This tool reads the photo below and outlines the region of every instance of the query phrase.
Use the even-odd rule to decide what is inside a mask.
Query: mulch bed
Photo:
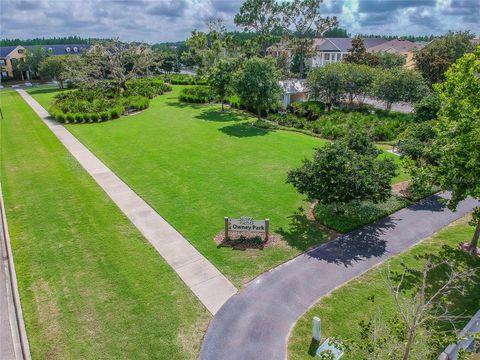
[[[408,197],[410,194],[410,183],[407,179],[407,181],[405,181],[392,185],[392,190],[393,194],[402,197]]]
[[[261,250],[266,247],[272,245],[277,242],[281,240],[281,235],[269,233],[268,241],[265,241],[263,234],[256,233],[250,232],[237,232],[229,231],[229,237],[225,239],[225,232],[223,231],[215,236],[214,240],[218,247],[229,247],[236,250],[257,249]]]
[[[470,244],[467,242],[463,242],[459,244],[459,248],[463,251],[468,253],[474,256],[480,257],[480,248],[477,247],[475,252],[471,252],[470,249]]]

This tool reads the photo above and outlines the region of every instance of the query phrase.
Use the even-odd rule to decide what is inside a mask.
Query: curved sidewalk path
[[[453,213],[438,202],[438,196],[433,196],[407,208],[403,209],[376,223],[345,235],[304,254],[260,276],[231,298],[218,312],[209,326],[201,351],[200,359],[209,360],[257,359],[282,360],[286,358],[289,332],[299,317],[324,295],[390,257],[400,253],[471,211],[479,203],[469,198],[458,205],[457,211]]]
[[[214,314],[237,290],[229,280],[201,254],[174,228],[112,171],[62,125],[51,119],[48,113],[36,100],[23,90],[16,90],[89,174],[102,188],[112,200],[175,271],[211,313]]]

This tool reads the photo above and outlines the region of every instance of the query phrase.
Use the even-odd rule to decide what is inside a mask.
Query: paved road
[[[30,360],[30,355],[28,341],[25,330],[19,298],[14,267],[11,255],[8,232],[8,228],[4,211],[2,192],[0,187],[0,360]]]
[[[479,203],[471,199],[461,202],[455,214],[438,203],[438,196],[433,196],[419,203],[403,209],[372,225],[345,235],[294,259],[260,276],[231,298],[217,313],[209,327],[201,351],[200,359],[207,360],[255,360],[286,359],[288,334],[298,318],[322,296],[388,258],[401,252],[471,211]]]
[[[409,113],[413,111],[413,107],[411,104],[405,103],[393,103],[392,106],[391,110],[394,111],[405,113]],[[380,109],[384,109],[384,103],[375,99],[370,98],[366,98],[365,100],[364,98],[364,103],[369,104],[375,107]]]

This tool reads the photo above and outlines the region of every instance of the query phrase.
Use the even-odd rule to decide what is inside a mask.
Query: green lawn
[[[321,318],[323,337],[329,337],[333,336],[345,339],[359,339],[359,321],[373,318],[377,314],[381,312],[386,319],[395,313],[393,301],[387,288],[386,278],[387,262],[343,286],[321,300],[298,320],[290,336],[288,349],[289,353],[289,359],[302,359],[313,358],[313,354],[316,344],[311,341],[311,323],[313,315]],[[419,255],[433,254],[446,259],[454,260],[459,267],[467,266],[480,269],[480,259],[475,259],[459,250],[457,244],[462,241],[470,240],[474,229],[467,225],[467,217],[460,220],[403,254],[388,261],[392,271],[400,271],[402,262],[411,267],[420,265]],[[453,293],[449,298],[457,312],[457,315],[472,316],[480,307],[480,282],[468,287],[468,291],[463,295]],[[352,354],[346,354],[346,358],[362,360],[359,356]]]
[[[300,134],[286,131],[272,132],[252,127],[247,123],[253,119],[240,112],[220,112],[218,106],[187,104],[179,103],[177,97],[180,87],[176,86],[172,92],[153,99],[149,109],[142,113],[103,123],[79,125],[67,125],[68,129],[97,155],[147,201],[228,277],[237,285],[241,284],[296,255],[313,245],[326,241],[326,232],[310,222],[299,208],[307,205],[293,187],[285,182],[287,171],[299,165],[303,158],[312,156],[314,148],[323,145],[323,140]],[[218,248],[212,238],[223,229],[223,216],[236,217],[248,215],[258,218],[270,218],[272,230],[281,234],[286,241],[261,250],[233,250],[229,248]],[[54,93],[49,90],[31,90],[32,94],[47,108]]]
[[[24,315],[32,353],[34,359],[118,359],[122,358],[149,359],[162,357],[168,359],[193,359],[197,357],[201,340],[210,316],[193,294],[89,176],[23,100],[14,91],[0,91],[0,98],[4,119],[0,121],[1,145],[1,176]]]
[[[152,100],[150,108],[142,113],[104,123],[66,126],[74,134],[187,238],[200,251],[237,285],[241,284],[309,248],[326,240],[326,230],[320,228],[307,219],[304,210],[308,205],[292,186],[285,183],[287,171],[301,164],[302,159],[311,157],[315,148],[324,144],[325,140],[289,131],[270,131],[249,126],[253,118],[244,113],[232,111],[221,113],[218,106],[178,103],[177,96],[181,87],[175,86],[174,91]],[[258,218],[270,217],[272,229],[282,235],[285,241],[264,249],[240,251],[217,247],[213,240],[215,234],[222,230],[224,216],[236,217],[248,215]],[[33,89],[29,91],[46,109],[53,98],[55,89]],[[396,181],[404,180],[404,174],[400,174]]]

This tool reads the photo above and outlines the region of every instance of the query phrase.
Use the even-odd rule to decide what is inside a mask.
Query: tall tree
[[[37,76],[40,65],[50,54],[46,51],[44,47],[38,46],[31,49],[26,49],[24,61],[20,63],[20,70],[26,71],[29,77],[32,76],[34,77]]]
[[[304,68],[306,60],[314,54],[315,50],[313,44],[313,40],[312,33],[314,36],[320,36],[326,31],[337,25],[337,21],[336,17],[322,17],[320,11],[320,6],[324,0],[293,0],[283,2],[280,6],[282,17],[282,26],[285,33],[288,36],[290,45],[294,55],[298,56],[299,66],[299,75],[302,79],[305,74]]]
[[[395,68],[397,69],[385,70],[382,71],[378,70],[372,85],[372,92],[375,98],[385,103],[385,110],[390,111],[393,103],[401,102],[410,103],[416,102],[429,93],[429,90],[422,76],[416,71],[403,68]]]
[[[357,36],[352,41],[351,47],[348,51],[347,55],[344,57],[344,61],[351,63],[358,64],[362,64],[366,65],[373,66],[377,65],[377,60],[373,54],[367,52],[363,39]]]
[[[445,73],[449,66],[455,62],[458,58],[462,57],[465,53],[473,51],[473,45],[471,41],[473,39],[474,35],[467,31],[465,32],[450,32],[445,36],[435,39],[430,43],[414,55],[414,59],[416,67],[431,84],[444,81],[445,77]]]
[[[277,107],[280,101],[281,90],[279,85],[280,73],[275,64],[274,59],[253,57],[245,61],[242,68],[238,70],[234,77],[235,79],[234,84],[236,92],[240,99],[241,103],[256,111],[259,119],[261,118],[262,112],[268,111]]]
[[[225,98],[229,92],[231,85],[234,68],[233,63],[222,58],[210,72],[207,78],[208,83],[213,93],[220,98],[222,111],[224,111],[224,102]]]
[[[434,128],[436,137],[430,145],[430,152],[437,154],[435,163],[426,162],[414,172],[415,180],[421,184],[434,185],[444,190],[452,190],[452,195],[448,202],[449,208],[455,210],[459,202],[470,196],[476,199],[480,199],[480,100],[480,45],[474,53],[466,54],[450,67],[446,73],[444,84],[435,87],[440,96],[441,107],[438,115],[438,119]],[[469,247],[472,253],[478,252],[478,245],[480,234],[480,207],[476,207],[473,214],[472,225],[477,226]]]
[[[323,101],[326,105],[327,111],[330,111],[333,105],[344,99],[345,95],[345,75],[342,67],[340,63],[335,63],[333,64],[329,64],[325,66],[316,68],[309,72],[306,82],[306,85],[309,91],[310,98]]]
[[[43,78],[51,79],[57,81],[59,88],[63,88],[64,81],[68,78],[67,68],[69,57],[76,55],[63,55],[61,56],[52,56],[47,58],[40,64],[39,69],[39,75]]]
[[[256,32],[258,36],[258,40],[261,45],[261,51],[262,55],[266,55],[266,51],[272,40],[272,34],[278,29],[280,22],[280,7],[276,0],[246,0],[240,8],[239,12],[234,19],[235,25],[241,27],[246,31],[252,31]]]

